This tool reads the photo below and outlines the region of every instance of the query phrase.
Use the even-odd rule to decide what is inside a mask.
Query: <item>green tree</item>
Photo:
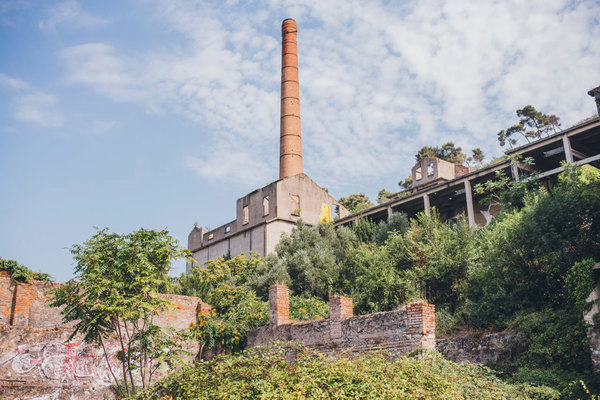
[[[269,286],[274,283],[282,283],[288,285],[294,294],[303,297],[317,297],[327,301],[330,292],[335,291],[341,269],[347,258],[347,254],[356,244],[357,240],[356,236],[350,229],[343,227],[336,228],[331,224],[321,224],[317,226],[311,227],[300,221],[290,235],[282,235],[281,239],[275,250],[276,254],[266,258],[264,263],[248,281],[250,286],[262,297],[266,299]]]
[[[501,130],[497,135],[499,143],[503,148],[507,143],[511,147],[517,143],[517,140],[514,136],[518,133],[528,141],[538,139],[545,135],[557,132],[561,127],[560,118],[555,115],[551,115],[545,114],[537,110],[532,105],[528,105],[515,111],[519,119],[518,123],[504,130]]]
[[[398,187],[399,185],[402,190],[407,190],[411,188],[412,184],[412,176],[409,176],[403,180],[398,182]]]
[[[470,163],[472,162],[480,166],[483,164],[484,156],[483,152],[480,148],[476,148],[472,150],[472,155],[468,156],[466,159],[467,162]]]
[[[158,287],[165,283],[172,259],[188,256],[189,252],[178,246],[178,242],[165,232],[141,229],[126,235],[121,235],[102,229],[81,245],[75,245],[71,248],[76,264],[74,271],[76,277],[53,291],[54,297],[51,306],[62,307],[63,323],[75,322],[72,338],[78,334],[82,334],[86,343],[101,346],[116,386],[123,396],[135,394],[138,381],[144,388],[149,386],[157,369],[164,363],[171,365],[177,360],[178,348],[176,341],[153,322],[155,315],[169,307],[169,302],[157,295]],[[117,357],[121,361],[122,371],[113,371],[107,358],[114,356],[106,351],[106,341],[116,337],[120,347]]]
[[[374,206],[374,205],[364,193],[359,193],[357,194],[351,194],[347,197],[340,198],[339,203],[343,205],[351,214],[360,212]]]
[[[433,147],[429,146],[425,146],[420,149],[415,156],[416,162],[426,157],[436,157],[450,162],[457,163],[461,164],[465,162],[466,156],[461,147],[456,147],[453,142],[448,142],[439,147],[437,146]]]
[[[384,203],[392,199],[395,195],[395,193],[391,192],[389,192],[385,189],[381,189],[378,193],[377,203],[380,204]]]

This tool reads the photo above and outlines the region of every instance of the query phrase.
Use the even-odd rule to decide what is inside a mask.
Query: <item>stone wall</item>
[[[520,355],[523,351],[524,338],[516,332],[506,331],[508,332],[485,332],[468,334],[437,338],[436,349],[447,359],[456,362],[467,362],[490,365],[507,363],[517,361]]]
[[[265,346],[277,340],[302,342],[307,346],[326,353],[347,352],[363,352],[375,349],[387,349],[394,352],[404,353],[423,348],[435,349],[435,306],[424,302],[407,305],[405,309],[359,316],[352,316],[352,299],[333,295],[330,300],[330,317],[325,319],[305,322],[289,322],[289,303],[287,287],[280,285],[273,285],[269,291],[270,324],[248,332],[248,347]]]
[[[47,291],[61,284],[35,281],[30,284],[16,284],[5,271],[0,271],[0,399],[87,399],[102,398],[106,395],[110,395],[109,386],[113,383],[108,363],[119,374],[118,362],[114,356],[119,349],[117,341],[108,341],[107,348],[112,356],[106,359],[101,349],[83,343],[80,336],[68,341],[73,331],[73,324],[63,325],[60,309],[48,306],[49,295]],[[154,322],[159,326],[185,329],[195,322],[198,313],[205,314],[210,312],[210,306],[193,297],[173,295],[160,295],[171,301],[173,308],[165,311],[156,316]],[[195,342],[182,343],[185,349],[195,354],[199,348]]]

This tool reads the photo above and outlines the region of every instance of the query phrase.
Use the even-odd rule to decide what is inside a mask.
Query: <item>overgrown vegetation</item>
[[[74,245],[71,250],[76,262],[75,272],[76,278],[53,290],[54,298],[51,306],[62,307],[63,323],[75,322],[74,330],[69,339],[81,334],[86,342],[102,348],[117,393],[122,396],[135,394],[138,387],[146,388],[151,384],[158,369],[164,364],[171,366],[180,361],[180,348],[175,333],[166,332],[154,323],[154,317],[169,307],[169,301],[157,295],[158,289],[167,280],[171,261],[176,258],[187,256],[189,251],[178,246],[177,241],[168,235],[168,231],[138,230],[126,235],[121,235],[102,229],[82,245]],[[115,354],[121,368],[114,369],[108,360],[115,356],[107,351],[107,341],[116,339],[120,350]]]
[[[50,275],[46,273],[37,272],[33,271],[13,260],[6,260],[0,257],[0,270],[7,271],[10,276],[17,282],[25,283],[29,283],[33,280],[37,280],[47,282],[53,281]]]
[[[401,357],[391,361],[385,353],[372,353],[362,357],[333,359],[314,353],[299,345],[287,344],[284,348],[279,345],[264,349],[253,349],[242,354],[225,356],[206,362],[201,362],[178,371],[156,385],[152,392],[142,393],[140,399],[258,399],[355,399],[359,398],[406,399],[559,399],[559,392],[547,387],[538,387],[525,384],[514,385],[503,382],[485,367],[454,363],[435,355],[427,355],[422,358]],[[285,361],[291,357],[294,361]]]
[[[599,392],[599,377],[591,372],[590,350],[581,314],[591,306],[585,300],[595,284],[591,268],[600,257],[600,176],[593,167],[577,168],[568,166],[550,191],[534,183],[532,179],[513,184],[504,175],[480,188],[479,194],[486,194],[504,207],[502,213],[486,227],[471,229],[462,217],[443,223],[435,209],[429,215],[419,214],[410,221],[404,214],[395,214],[387,221],[376,224],[365,218],[349,228],[335,228],[330,224],[310,227],[300,222],[291,235],[283,237],[274,254],[263,259],[254,254],[210,261],[205,268],[193,267],[192,273],[179,278],[171,288],[174,292],[198,296],[215,307],[213,313],[200,319],[195,329],[196,336],[206,348],[215,347],[223,351],[238,351],[244,347],[246,331],[267,323],[267,288],[275,282],[289,285],[293,295],[291,299],[292,319],[322,318],[327,312],[326,302],[330,293],[340,293],[354,298],[354,313],[361,314],[389,310],[418,298],[424,298],[436,304],[439,332],[450,333],[456,329],[517,329],[525,338],[524,351],[519,360],[508,365],[495,365],[502,378],[513,383],[545,384],[563,392],[562,398],[588,398],[580,380],[587,383],[591,392]],[[239,356],[211,364],[200,364],[197,373],[204,377],[208,368],[214,371],[229,363],[254,363],[252,356]],[[241,380],[230,385],[248,385],[249,390],[259,390],[245,380],[247,372],[238,371],[230,379],[236,376]],[[297,377],[299,382],[328,380],[317,373],[311,377]],[[263,384],[275,393],[283,382]],[[529,398],[522,392],[504,398]],[[212,390],[210,377],[202,390]],[[326,366],[309,364],[317,370]],[[294,388],[297,382],[286,382]]]

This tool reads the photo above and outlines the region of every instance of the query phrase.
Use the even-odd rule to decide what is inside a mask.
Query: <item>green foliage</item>
[[[448,142],[439,147],[437,146],[433,147],[429,146],[425,146],[420,149],[415,156],[416,161],[420,160],[427,157],[436,157],[450,162],[455,163],[461,164],[465,162],[466,156],[461,147],[456,147],[453,142]]]
[[[395,193],[390,192],[386,191],[388,190],[382,189],[378,192],[377,203],[377,204],[381,204],[386,202],[393,198],[395,195]]]
[[[557,132],[561,125],[559,121],[561,119],[555,115],[548,115],[537,111],[532,105],[528,105],[521,109],[516,110],[516,115],[520,118],[519,123],[497,133],[498,140],[501,146],[505,146],[508,143],[511,147],[517,143],[517,139],[513,138],[516,134],[520,134],[529,142],[532,140],[541,138],[542,136]]]
[[[494,178],[485,182],[476,184],[473,188],[474,193],[480,196],[484,196],[480,202],[484,205],[501,205],[505,211],[512,209],[518,209],[523,207],[525,196],[538,188],[540,183],[537,178],[538,172],[531,172],[534,165],[534,160],[530,157],[521,160],[519,155],[516,154],[508,158],[511,160],[511,165],[516,166],[519,174],[519,180],[515,181],[502,170],[496,171]]]
[[[327,301],[330,292],[335,289],[334,284],[337,280],[348,253],[354,246],[356,242],[356,237],[351,230],[344,228],[334,228],[332,224],[321,224],[311,228],[300,221],[290,235],[283,235],[279,243],[276,247],[276,257],[267,257],[264,267],[257,270],[255,275],[249,279],[249,284],[261,297],[266,298],[268,287],[272,284],[277,282],[287,284],[296,295],[303,297],[317,297]]]
[[[376,227],[376,225],[370,218],[366,217],[358,219],[357,223],[352,224],[350,229],[354,232],[359,242],[365,243],[369,243],[373,241],[373,237]]]
[[[50,275],[46,273],[36,272],[32,271],[26,267],[13,260],[7,260],[0,258],[0,270],[7,271],[12,278],[15,282],[29,283],[33,280],[37,280],[47,282],[53,281]]]
[[[386,250],[392,257],[395,268],[401,271],[418,287],[429,300],[439,306],[448,306],[453,312],[459,303],[467,280],[467,274],[473,262],[474,235],[478,232],[470,229],[465,219],[461,217],[457,222],[451,224],[442,222],[436,209],[432,208],[430,216],[420,212],[412,223],[411,229],[404,235],[393,235],[386,244]]]
[[[390,234],[398,234],[402,235],[408,231],[410,227],[410,221],[405,213],[400,213],[396,212],[391,214],[389,220],[385,221],[380,221],[374,229],[372,236],[373,241],[379,245],[383,245],[388,238]]]
[[[200,297],[202,301],[213,306],[210,315],[199,316],[197,322],[191,329],[194,337],[201,345],[200,357],[205,349],[214,349],[218,352],[223,351],[237,351],[245,347],[247,331],[266,324],[268,320],[268,304],[260,299],[252,289],[246,285],[247,279],[265,262],[256,251],[247,255],[243,254],[227,259],[223,257],[208,261],[204,267],[194,264],[189,272],[180,276],[173,292],[180,294]]]
[[[329,314],[329,304],[319,298],[313,297],[301,297],[292,295],[290,298],[289,311],[291,320],[296,321],[314,320],[327,317]]]
[[[447,361],[437,355],[427,355],[422,359],[401,357],[391,360],[386,353],[377,353],[358,357],[333,359],[310,351],[303,347],[289,344],[284,347],[276,346],[260,350],[254,349],[235,356],[228,356],[186,367],[157,384],[153,389],[142,394],[139,398],[146,399],[172,398],[177,399],[332,399],[380,398],[393,399],[558,399],[559,393],[551,388],[507,384],[495,377],[488,369],[468,364],[458,364]],[[294,361],[285,361],[292,356]]]
[[[474,148],[472,151],[472,155],[468,156],[465,160],[469,163],[473,163],[472,162],[479,166],[483,165],[484,155],[483,151],[479,148]]]
[[[517,381],[544,384],[563,389],[566,384],[576,379],[584,377],[591,378],[591,362],[590,353],[585,324],[582,319],[582,315],[573,310],[558,310],[547,309],[537,312],[525,313],[518,316],[514,322],[515,328],[526,337],[525,350],[520,357],[519,369],[513,378]],[[535,374],[530,371],[538,370]]]
[[[53,290],[54,298],[51,306],[62,307],[63,322],[76,322],[71,338],[82,333],[85,342],[105,347],[105,341],[110,337],[116,337],[121,348],[118,357],[122,365],[122,381],[117,378],[119,371],[110,371],[122,394],[135,393],[138,380],[146,388],[152,380],[153,375],[162,364],[174,362],[178,356],[177,342],[153,323],[153,318],[169,306],[169,302],[157,296],[159,285],[164,284],[172,259],[189,255],[187,250],[179,247],[177,241],[168,235],[167,231],[138,230],[126,235],[121,235],[102,229],[81,245],[74,245],[71,250],[76,262],[74,271],[77,278]]]
[[[403,180],[399,181],[398,184],[399,185],[401,189],[406,190],[410,189],[410,188],[412,185],[412,176],[408,176]]]
[[[338,202],[342,205],[352,214],[360,212],[374,206],[374,205],[364,193],[359,193],[357,194],[351,194],[347,197],[340,198]]]
[[[358,314],[363,314],[382,311],[390,311],[413,296],[415,292],[413,283],[405,278],[402,272],[393,267],[393,258],[385,246],[377,246],[373,244],[361,244],[348,254],[348,258],[342,268],[336,288],[338,292],[346,294],[353,298],[354,311]]]

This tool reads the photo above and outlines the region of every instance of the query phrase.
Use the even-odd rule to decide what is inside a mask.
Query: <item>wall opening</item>
[[[427,175],[429,176],[433,176],[434,174],[434,163],[432,162],[428,162],[427,165]]]
[[[263,216],[267,216],[269,213],[269,196],[265,196],[263,199]]]
[[[422,170],[421,166],[420,166],[415,169],[415,180],[421,180],[422,178]]]
[[[248,224],[249,220],[249,213],[248,206],[244,206],[243,209],[243,225]]]
[[[299,195],[290,194],[290,197],[292,201],[292,209],[291,214],[299,217],[301,209],[300,208],[300,200]]]

